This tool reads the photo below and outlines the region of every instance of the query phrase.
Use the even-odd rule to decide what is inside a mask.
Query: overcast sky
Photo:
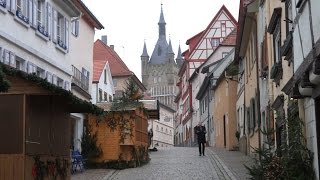
[[[182,52],[188,48],[185,41],[205,29],[219,9],[224,4],[237,21],[238,17],[239,0],[153,0],[82,0],[103,25],[105,29],[96,31],[95,40],[104,35],[108,35],[108,45],[114,45],[116,51],[131,71],[135,73],[137,77],[141,80],[141,72],[140,57],[142,53],[144,40],[146,41],[148,53],[150,57],[154,47],[158,38],[158,24],[162,1],[164,17],[166,22],[167,41],[171,36],[172,46],[176,57],[180,41]]]

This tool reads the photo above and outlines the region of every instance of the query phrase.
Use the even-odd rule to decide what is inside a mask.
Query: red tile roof
[[[98,39],[94,44],[93,53],[94,70],[94,74],[93,81],[97,81],[100,77],[103,69],[107,61],[109,62],[109,66],[110,68],[111,74],[113,77],[120,76],[129,76],[133,75],[133,72],[129,70],[129,69],[116,52],[111,48],[107,45],[105,45],[102,41]]]
[[[235,46],[236,44],[237,33],[237,29],[235,28],[229,35],[225,37],[221,44],[221,45],[225,45],[229,46],[227,45]]]
[[[93,82],[98,82],[100,78],[103,71],[104,67],[107,62],[108,61],[100,60],[94,60],[93,63]]]

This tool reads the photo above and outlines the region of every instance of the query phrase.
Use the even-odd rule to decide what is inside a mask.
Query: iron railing
[[[72,64],[72,70],[73,74],[72,79],[72,83],[73,83],[85,91],[89,93],[89,78],[84,75],[86,74],[84,74],[74,66]]]

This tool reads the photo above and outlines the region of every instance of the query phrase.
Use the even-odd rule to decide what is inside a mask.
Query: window
[[[212,47],[215,47],[219,46],[220,42],[220,39],[218,38],[212,38],[212,42],[210,43],[212,43]]]
[[[104,101],[108,101],[108,95],[105,91],[104,94]]]
[[[161,132],[163,132],[163,127],[161,127]]]
[[[159,129],[158,124],[156,127],[157,132]]]
[[[45,78],[45,70],[41,69],[43,68],[37,67],[36,68],[36,72],[35,72],[37,76],[41,78]],[[63,80],[62,81],[63,83]]]
[[[221,21],[221,36],[224,37],[226,36],[226,24],[224,20],[222,23]]]
[[[25,60],[17,56],[16,57],[16,67],[15,68],[22,71],[25,71],[25,66],[24,68]]]
[[[113,100],[111,95],[109,95],[109,101],[112,102]]]
[[[32,8],[28,8],[28,5],[27,0],[16,0],[16,2],[16,4],[14,5],[11,4],[11,12],[15,13],[18,18],[24,22],[28,24],[29,24],[29,20],[30,16],[28,19],[28,12],[33,10],[30,9]],[[15,2],[15,1],[10,2],[13,3]],[[15,5],[15,9],[14,7]],[[31,14],[30,12],[29,14]]]
[[[64,80],[58,77],[57,82],[57,86],[58,86],[62,88],[64,87]]]
[[[113,83],[114,87],[117,87],[117,79],[113,79]]]
[[[157,83],[157,77],[154,77],[154,81],[153,79],[154,83]]]
[[[59,47],[65,50],[67,50],[69,43],[69,23],[65,17],[60,13],[55,10],[53,10],[53,31],[53,42],[56,42]]]
[[[158,77],[158,82],[161,82],[161,77]]]
[[[37,22],[38,26],[43,26],[44,22],[43,24],[43,19],[45,19],[41,16],[43,16],[43,2],[42,0],[38,0],[37,7]]]
[[[79,20],[75,20],[71,22],[71,31],[73,35],[77,37],[78,35],[79,37]]]
[[[279,44],[281,43],[280,40],[280,21],[279,21],[276,26],[275,30],[273,34],[274,51],[274,61],[275,63],[279,63],[281,59],[280,50],[281,45]]]
[[[103,90],[99,89],[99,97],[98,98],[100,103],[102,100],[102,95],[103,97],[102,91]]]
[[[222,52],[222,58],[224,58],[230,53],[227,52]]]
[[[27,65],[27,72],[31,74],[32,73],[36,73],[37,69],[37,68],[32,62],[28,62]],[[49,82],[53,83],[52,82],[52,73],[51,75],[50,79],[51,78]]]
[[[107,84],[107,72],[105,68],[104,73],[104,83]]]

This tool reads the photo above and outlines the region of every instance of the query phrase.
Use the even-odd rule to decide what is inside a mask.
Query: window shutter
[[[32,26],[33,18],[33,0],[28,0],[28,14],[29,22]]]
[[[10,64],[10,55],[8,50],[4,50],[4,63],[8,65]]]
[[[76,20],[75,23],[75,35],[78,36],[79,36],[79,25],[80,21],[78,20]]]
[[[6,6],[8,10],[11,10],[11,0],[6,0]]]
[[[10,11],[15,14],[16,12],[16,0],[11,0],[10,7]]]
[[[57,85],[57,76],[56,75],[52,75],[52,83],[56,85]]]
[[[69,22],[65,17],[65,44],[68,50],[69,50]]]
[[[255,107],[253,108],[255,108],[255,112],[254,117],[255,115],[255,122],[256,120],[255,125],[258,126],[259,125],[258,118],[259,114],[258,113],[258,107],[259,109],[258,104],[258,97],[256,96],[254,100],[255,101],[254,105],[255,103]]]
[[[33,11],[32,26],[35,28],[37,28],[37,0],[33,0]]]
[[[47,9],[47,30],[49,38],[51,37],[52,25],[52,12],[51,14],[52,10],[51,6],[48,2],[46,7]]]
[[[52,9],[53,15],[53,26],[52,30],[53,30],[52,34],[52,38],[53,42],[57,42],[57,22],[58,18],[57,20],[58,16],[57,11],[54,9]]]
[[[27,73],[32,73],[33,69],[33,64],[30,62],[28,62],[27,65]]]
[[[36,73],[37,71],[37,66],[33,64],[32,65],[32,73]]]
[[[12,52],[10,52],[10,66],[15,67],[16,62],[15,61],[15,54]]]
[[[52,74],[49,72],[47,72],[46,75],[46,80],[51,83],[52,83]]]

